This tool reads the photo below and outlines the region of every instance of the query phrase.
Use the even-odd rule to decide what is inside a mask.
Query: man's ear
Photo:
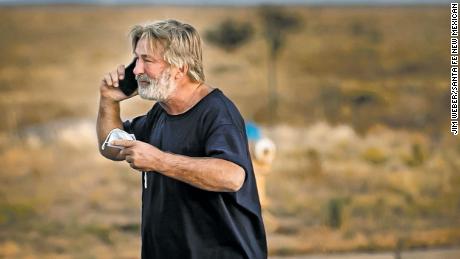
[[[188,65],[183,65],[183,66],[178,68],[178,70],[176,74],[176,79],[181,79],[185,76],[187,75],[189,67]]]

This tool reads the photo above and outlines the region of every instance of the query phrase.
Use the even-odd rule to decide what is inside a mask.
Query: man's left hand
[[[120,154],[129,165],[134,169],[141,171],[160,171],[162,158],[164,156],[164,152],[153,146],[144,142],[139,141],[135,140],[113,140],[110,144],[123,147]]]

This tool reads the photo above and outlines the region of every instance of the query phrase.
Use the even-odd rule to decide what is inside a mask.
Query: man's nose
[[[137,57],[136,62],[133,72],[136,76],[144,73],[144,66],[143,62],[139,57],[138,59]]]

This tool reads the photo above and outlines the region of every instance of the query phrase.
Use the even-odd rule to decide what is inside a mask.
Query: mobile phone
[[[138,85],[133,71],[136,63],[136,59],[134,59],[125,69],[125,73],[124,78],[123,80],[119,80],[119,87],[122,92],[127,96],[129,96],[137,90]]]

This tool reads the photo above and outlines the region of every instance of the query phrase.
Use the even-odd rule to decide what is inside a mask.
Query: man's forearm
[[[120,116],[120,107],[119,102],[107,99],[101,97],[100,99],[98,115],[96,129],[97,127],[97,135],[98,139],[99,147],[101,154],[110,159],[115,160],[123,160],[119,155],[119,150],[112,148],[101,149],[101,146],[107,136],[112,129],[117,128],[122,128],[122,122]]]
[[[210,191],[229,192],[234,192],[240,190],[245,178],[245,173],[243,168],[236,164],[222,159],[212,158],[197,158],[165,153],[163,160],[161,173],[167,176],[190,184],[198,188]]]

